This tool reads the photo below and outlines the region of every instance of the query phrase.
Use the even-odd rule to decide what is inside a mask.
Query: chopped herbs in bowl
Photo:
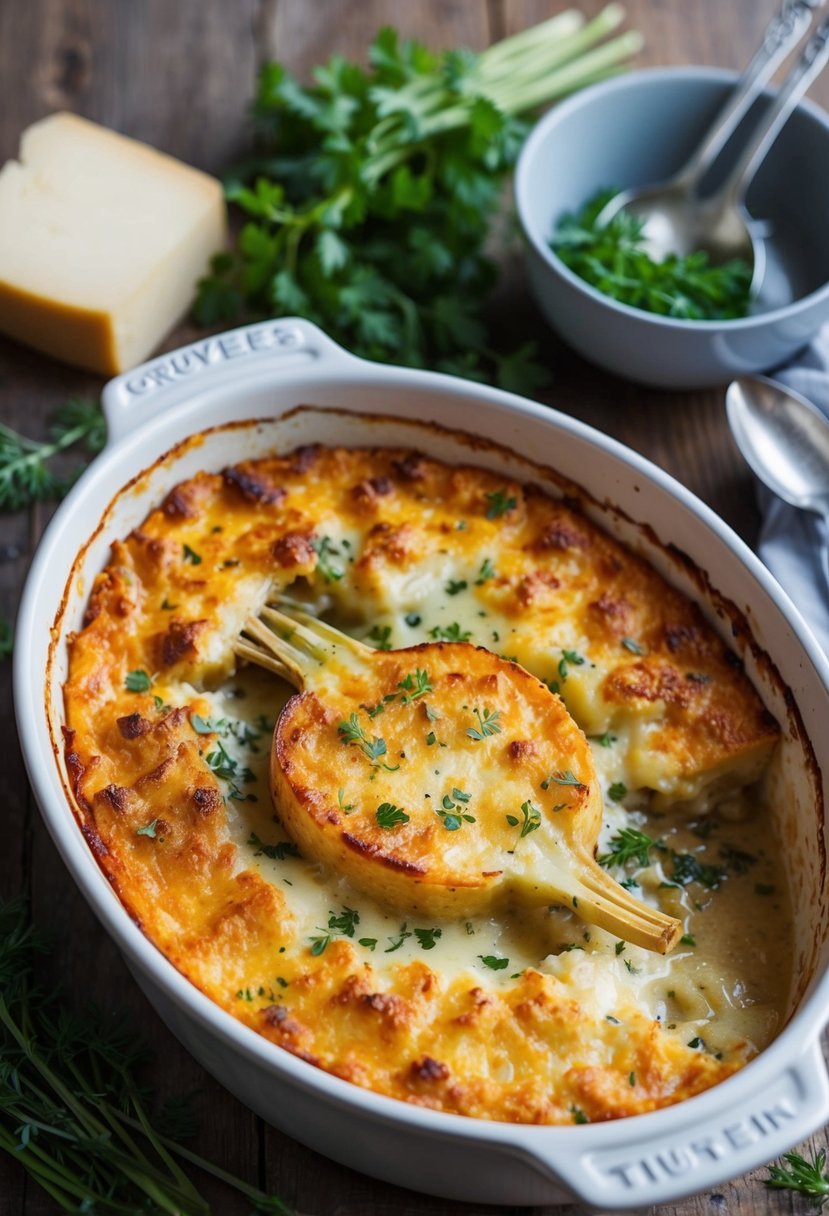
[[[551,248],[571,271],[604,294],[619,302],[638,309],[678,319],[713,321],[745,317],[749,311],[752,268],[745,260],[735,259],[718,266],[710,266],[707,252],[699,251],[687,256],[670,255],[657,262],[648,253],[643,220],[623,209],[604,222],[600,220],[601,213],[618,190],[604,189],[593,195],[577,213],[566,213],[559,219],[550,243]]]
[[[776,367],[791,359],[829,319],[829,233],[821,200],[829,199],[829,117],[804,102],[796,109],[758,171],[746,196],[746,206],[763,224],[766,267],[758,297],[747,310],[748,268],[710,266],[700,257],[653,262],[634,222],[622,216],[600,233],[596,222],[609,187],[667,180],[688,159],[737,80],[736,74],[694,66],[636,70],[596,84],[557,104],[537,122],[520,152],[515,175],[515,205],[523,237],[529,284],[544,317],[563,340],[588,361],[637,383],[676,390],[721,386],[736,375]]]

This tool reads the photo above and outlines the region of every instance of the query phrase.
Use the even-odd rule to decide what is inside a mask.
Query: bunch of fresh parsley
[[[752,268],[745,260],[735,259],[719,266],[710,266],[707,253],[701,251],[685,256],[670,255],[660,262],[654,261],[647,252],[642,220],[622,209],[607,222],[598,223],[601,212],[618,191],[609,189],[598,192],[577,214],[565,214],[558,223],[550,244],[557,256],[576,274],[604,294],[626,305],[654,313],[685,320],[725,320],[745,316],[749,308]]]
[[[517,115],[609,73],[639,45],[638,35],[628,34],[596,46],[622,18],[620,6],[611,5],[587,25],[578,13],[567,12],[476,54],[465,50],[434,54],[415,41],[401,42],[393,29],[382,29],[369,49],[368,71],[337,56],[313,72],[313,85],[303,88],[279,63],[268,63],[261,70],[253,111],[260,142],[259,153],[227,180],[227,196],[248,217],[232,250],[215,256],[210,276],[201,282],[195,310],[198,321],[210,325],[247,315],[297,315],[309,318],[354,352],[371,359],[437,369],[481,380],[493,377],[502,387],[529,392],[546,378],[527,346],[508,355],[498,352],[482,318],[484,305],[497,274],[485,250],[506,174],[515,161],[528,127]]]

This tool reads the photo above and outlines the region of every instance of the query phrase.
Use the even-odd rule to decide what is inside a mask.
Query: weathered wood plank
[[[175,5],[156,0],[32,0],[28,4],[0,5],[0,43],[6,50],[0,110],[0,159],[16,154],[20,130],[53,109],[69,108],[210,170],[229,163],[247,137],[246,104],[254,86],[255,50],[252,30],[257,0],[183,0]],[[255,1181],[259,1171],[259,1137],[256,1119],[204,1073],[178,1045],[147,1004],[114,949],[76,891],[32,807],[27,808],[26,787],[19,759],[9,750],[3,760],[7,839],[20,842],[20,848],[4,850],[0,865],[0,895],[30,886],[35,917],[55,932],[56,945],[47,981],[62,983],[75,1004],[93,1001],[105,1010],[126,1012],[155,1054],[155,1063],[146,1075],[161,1100],[171,1094],[198,1091],[199,1150],[231,1171]],[[101,380],[58,365],[6,342],[0,342],[0,418],[32,435],[42,435],[53,408],[73,393],[99,393]],[[48,510],[0,519],[0,610],[13,614],[32,547],[43,528]],[[0,1159],[0,1213],[5,1216],[53,1214],[55,1205],[24,1179],[12,1160]],[[226,1189],[206,1180],[202,1186],[217,1210],[232,1214]],[[13,732],[8,693],[8,664],[3,664],[0,719]]]
[[[0,44],[6,52],[0,92],[0,161],[16,152],[20,129],[54,108],[70,108],[213,170],[233,159],[248,139],[245,113],[258,61],[277,55],[301,76],[336,52],[363,60],[368,39],[386,22],[434,46],[478,46],[566,7],[560,0],[432,0],[417,5],[396,0],[186,0],[28,0],[0,5]],[[157,1054],[148,1078],[159,1096],[198,1088],[199,1152],[254,1181],[260,1171],[272,1187],[309,1216],[486,1216],[500,1209],[446,1203],[377,1183],[324,1159],[262,1125],[215,1083],[186,1055],[148,1007],[116,952],[74,888],[27,797],[21,761],[9,747],[0,767],[4,791],[6,839],[14,844],[0,855],[0,896],[31,888],[38,918],[57,932],[56,974],[74,996],[130,1013]],[[504,331],[518,342],[535,335],[554,378],[548,401],[620,438],[676,474],[751,539],[757,524],[749,480],[729,440],[718,393],[672,394],[637,388],[589,367],[550,336],[529,300],[523,275],[516,263],[495,305]],[[739,67],[749,54],[777,0],[694,0],[693,5],[666,0],[628,0],[629,24],[644,30],[648,39],[641,63],[697,62]],[[70,393],[97,392],[101,382],[0,341],[0,419],[40,435],[53,408]],[[764,1190],[757,1176],[663,1210],[667,1216],[804,1212],[803,1202]],[[13,613],[31,551],[49,512],[44,509],[28,515],[0,517],[0,612]],[[27,1186],[13,1161],[0,1157],[0,1216],[51,1216],[55,1206]],[[9,739],[13,732],[8,663],[0,667],[0,721]],[[217,1215],[240,1216],[249,1208],[205,1181]],[[815,84],[811,95],[829,104],[829,77]],[[175,346],[191,334],[184,327],[165,344]],[[600,0],[583,0],[588,15],[598,11]],[[544,1210],[566,1216],[573,1208]]]

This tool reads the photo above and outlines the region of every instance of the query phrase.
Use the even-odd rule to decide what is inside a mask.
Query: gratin
[[[612,1118],[662,1107],[706,1089],[737,1069],[772,1038],[786,1009],[792,948],[788,899],[759,785],[779,733],[735,659],[688,600],[566,502],[478,468],[451,467],[409,451],[311,447],[196,476],[181,484],[122,542],[93,587],[83,628],[71,641],[66,700],[66,759],[84,832],[124,905],[166,956],[217,1003],[285,1049],[347,1080],[412,1102],[483,1118],[558,1123]],[[579,746],[589,746],[606,807],[598,860],[631,891],[684,924],[680,945],[664,959],[584,922],[573,906],[440,908],[440,916],[360,888],[359,870],[347,874],[302,850],[286,829],[267,786],[271,731],[290,690],[276,677],[236,663],[240,630],[274,590],[382,651],[431,641],[483,646],[546,683],[579,726]],[[383,725],[392,701],[361,706],[353,739],[340,732],[329,762],[337,774],[337,820],[370,806],[383,838],[397,831],[389,791],[407,756],[389,752]],[[474,851],[477,816],[426,692],[418,745],[434,756],[433,836],[443,853]],[[527,799],[503,806],[504,830],[524,840],[533,813],[578,775],[564,762]],[[521,768],[520,740],[485,728],[499,710],[496,688],[490,704],[468,705],[469,726]]]

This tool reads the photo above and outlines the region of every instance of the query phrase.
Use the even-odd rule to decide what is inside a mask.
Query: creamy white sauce
[[[333,938],[345,937],[384,976],[396,965],[420,958],[449,979],[463,973],[482,986],[508,985],[529,966],[565,980],[569,992],[595,1016],[607,1016],[632,1003],[688,1043],[719,1053],[739,1048],[744,1039],[759,1049],[773,1037],[785,1004],[788,975],[789,911],[768,816],[733,798],[728,808],[732,821],[720,816],[696,822],[687,806],[660,817],[647,814],[647,795],[634,790],[626,762],[632,740],[618,729],[590,739],[606,805],[598,852],[602,856],[623,827],[637,826],[665,846],[652,850],[648,867],[609,870],[619,880],[626,879],[635,895],[683,921],[686,940],[667,958],[623,942],[559,907],[524,910],[500,919],[478,917],[455,922],[403,920],[316,864],[297,856],[272,807],[268,783],[270,733],[277,714],[292,690],[275,676],[245,668],[218,691],[206,694],[213,719],[226,721],[221,744],[250,778],[237,786],[245,800],[228,798],[231,836],[238,848],[238,869],[253,868],[287,896],[297,941],[321,952]],[[481,607],[472,586],[436,600],[427,598],[427,586],[434,588],[434,570],[424,584],[390,588],[389,598],[401,605],[356,624],[337,619],[352,634],[388,648],[412,645],[457,622],[470,640],[509,656],[516,629],[506,616]],[[717,887],[675,885],[671,873],[671,850],[725,870]],[[593,671],[585,648],[583,665],[567,665],[564,693],[592,681]],[[329,609],[338,589],[336,581],[311,603],[319,610]],[[735,849],[745,855],[736,867],[724,864],[722,850]],[[557,674],[563,651],[550,644],[550,672]],[[338,535],[332,561],[350,550]]]

